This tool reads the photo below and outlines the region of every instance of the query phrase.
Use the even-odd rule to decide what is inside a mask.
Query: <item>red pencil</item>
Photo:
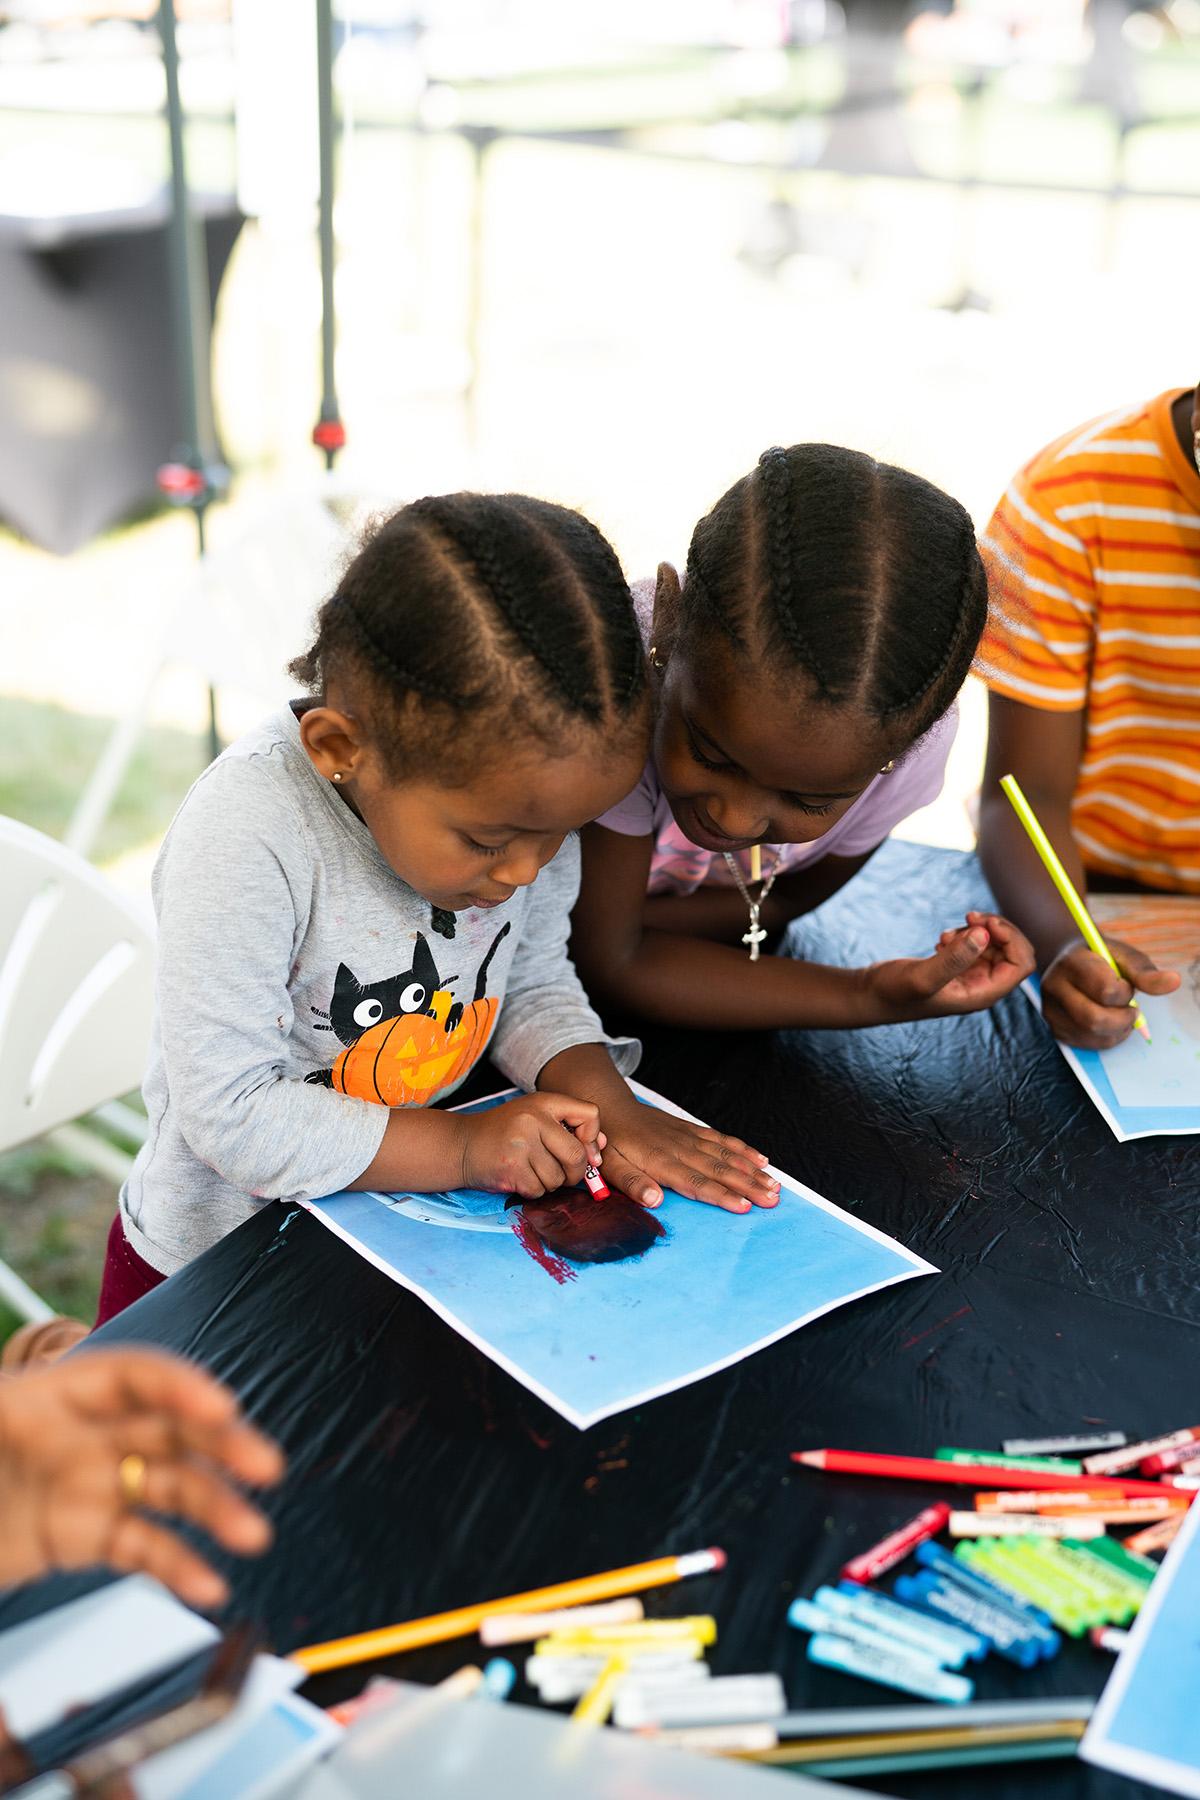
[[[1005,1466],[956,1464],[930,1458],[828,1449],[792,1453],[793,1462],[828,1471],[923,1481],[933,1485],[954,1484],[982,1488],[1029,1488],[1030,1472]],[[1038,1489],[1080,1489],[1095,1485],[1095,1477],[1055,1474],[1048,1470],[1037,1470]],[[1163,1496],[1163,1483],[1109,1476],[1104,1483],[1120,1489],[1124,1495],[1150,1494]]]

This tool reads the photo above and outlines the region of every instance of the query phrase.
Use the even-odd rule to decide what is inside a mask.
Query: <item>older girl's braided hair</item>
[[[961,505],[922,477],[849,450],[821,443],[766,450],[754,471],[733,486],[696,527],[688,554],[681,633],[719,631],[732,646],[781,676],[802,672],[819,701],[850,706],[912,741],[947,710],[969,670],[987,615],[987,584],[970,517]]]
[[[524,496],[465,493],[419,499],[374,526],[317,617],[315,638],[309,650],[289,664],[289,674],[320,696],[335,682],[367,719],[390,771],[399,777],[414,766],[448,772],[477,764],[480,732],[493,729],[502,745],[513,720],[556,748],[574,723],[612,731],[641,726],[646,702],[645,664],[630,597],[616,554],[595,526],[573,510]]]

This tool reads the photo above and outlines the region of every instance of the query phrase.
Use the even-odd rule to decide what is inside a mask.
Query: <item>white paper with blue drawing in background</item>
[[[441,1317],[570,1421],[581,1428],[728,1366],[836,1307],[913,1276],[936,1272],[931,1264],[776,1169],[782,1188],[779,1207],[734,1216],[669,1192],[655,1215],[666,1230],[645,1254],[622,1262],[570,1263],[566,1279],[554,1275],[521,1243],[502,1197],[470,1191],[408,1198],[349,1191],[309,1205],[312,1213],[385,1273],[424,1299]],[[643,1102],[686,1118],[680,1108],[634,1083]],[[477,1103],[492,1106],[512,1093]]]

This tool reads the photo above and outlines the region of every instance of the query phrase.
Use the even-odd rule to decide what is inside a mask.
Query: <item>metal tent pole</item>
[[[332,0],[316,0],[319,163],[319,241],[322,293],[322,393],[319,418],[313,432],[313,442],[324,452],[327,470],[332,470],[337,452],[344,446],[346,434],[338,409],[335,366],[336,316],[334,289],[335,257],[333,210],[335,186],[334,151],[333,30]]]
[[[166,116],[170,148],[171,204],[168,245],[178,367],[180,372],[183,407],[184,442],[173,460],[159,469],[158,486],[176,504],[189,506],[195,516],[199,556],[205,553],[205,512],[214,495],[215,447],[209,379],[209,334],[207,326],[207,280],[205,244],[190,207],[187,181],[174,0],[159,0],[158,16],[166,86]],[[220,752],[215,690],[209,685],[209,751],[213,758]]]

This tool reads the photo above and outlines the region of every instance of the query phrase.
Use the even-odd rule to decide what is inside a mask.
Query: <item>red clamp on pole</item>
[[[209,492],[209,482],[204,472],[182,463],[175,462],[165,464],[157,470],[156,481],[159,490],[176,505],[195,505],[203,500]]]
[[[314,445],[328,454],[341,450],[346,442],[346,428],[339,418],[319,420],[313,430],[312,439]]]

